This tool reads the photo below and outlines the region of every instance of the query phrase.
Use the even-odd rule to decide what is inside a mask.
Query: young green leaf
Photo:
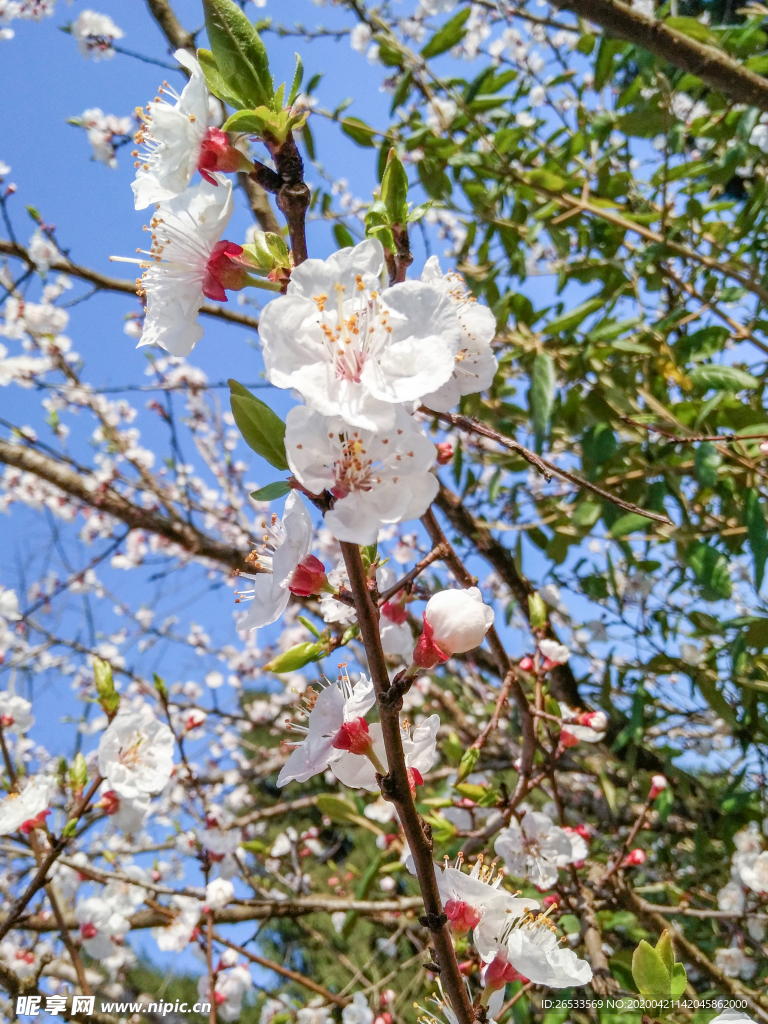
[[[711,488],[715,487],[717,483],[718,469],[722,462],[722,457],[720,453],[712,442],[703,442],[697,446],[694,456],[695,474],[700,484],[704,487]]]
[[[758,384],[757,379],[749,373],[733,366],[709,364],[698,366],[689,373],[690,381],[696,386],[705,390],[713,389],[719,391],[737,392],[746,389],[756,388]]]
[[[274,93],[274,86],[270,72],[267,51],[255,28],[241,9],[231,0],[203,0],[207,32],[215,64],[227,85],[239,98],[238,107],[270,106]]]
[[[440,55],[459,43],[466,33],[465,24],[471,13],[471,7],[466,7],[442,26],[438,30],[421,50],[421,55],[426,58],[430,58]]]
[[[237,426],[247,444],[274,467],[280,470],[289,470],[285,454],[285,424],[266,404],[262,402],[236,381],[229,379],[231,408]]]
[[[687,983],[687,975],[684,967],[682,963],[674,963],[672,972],[670,996],[673,1000],[678,999],[682,996],[685,991]]]
[[[632,970],[633,978],[640,994],[648,997],[659,998],[669,996],[671,985],[670,973],[667,969],[661,956],[646,940],[641,940],[633,955],[632,962]]]
[[[675,959],[671,935],[669,929],[665,929],[662,933],[657,943],[655,948],[662,960],[667,971],[671,977]]]
[[[209,92],[228,105],[237,109],[245,104],[243,100],[231,89],[219,71],[211,51],[202,48],[197,50],[197,57],[204,75]]]
[[[293,672],[316,660],[324,655],[324,648],[315,643],[309,642],[303,642],[278,655],[268,663],[264,665],[264,671],[279,673]]]
[[[546,604],[538,593],[529,594],[527,599],[528,603],[529,617],[530,624],[532,628],[537,629],[543,627],[547,621],[547,611]]]
[[[381,197],[388,215],[389,224],[405,225],[408,221],[408,181],[405,169],[394,147],[389,152],[387,163],[382,180],[381,189]]]
[[[754,488],[746,488],[743,515],[747,530],[747,538],[753,557],[755,581],[755,589],[759,591],[763,583],[766,561],[768,557],[768,529],[758,493]]]
[[[288,483],[284,481],[275,481],[251,493],[250,497],[257,501],[268,502],[278,499],[289,493],[291,489]]]
[[[550,418],[554,399],[556,379],[556,371],[554,362],[551,356],[546,353],[539,353],[534,360],[529,395],[529,403],[536,441],[537,451],[541,451],[543,444],[548,432]]]
[[[292,107],[299,93],[303,78],[304,70],[302,59],[298,53],[295,54],[296,61],[295,70],[290,92],[288,97],[287,106]]]

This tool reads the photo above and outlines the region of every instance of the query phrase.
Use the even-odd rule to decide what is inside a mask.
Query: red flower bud
[[[559,894],[549,894],[542,899],[542,903],[546,908],[553,905],[558,906],[561,898]]]
[[[564,749],[577,745],[580,741],[568,730],[566,725],[562,730],[559,739],[559,748]]]
[[[90,922],[86,922],[80,925],[80,933],[83,939],[92,939],[98,934],[98,930],[94,924]]]
[[[648,797],[649,801],[653,801],[669,786],[665,776],[658,774],[652,777],[652,785]]]
[[[484,980],[485,989],[496,990],[503,988],[509,982],[513,982],[522,978],[518,971],[509,963],[505,956],[499,953],[495,958],[487,967],[485,971]]]
[[[450,442],[441,442],[436,445],[437,451],[437,460],[438,465],[446,465],[452,460],[454,453],[453,447]]]
[[[97,805],[103,809],[108,816],[115,814],[119,810],[120,804],[120,798],[115,791],[109,790],[103,794]]]
[[[416,768],[410,767],[407,770],[407,776],[411,793],[414,794],[416,787],[424,785],[424,780],[420,772]]]
[[[198,160],[198,169],[202,177],[211,184],[219,185],[210,172],[216,171],[225,172],[232,172],[252,168],[252,164],[242,152],[231,145],[228,135],[220,129],[215,127],[208,127],[203,139]]]
[[[310,554],[302,562],[298,564],[289,581],[288,588],[292,594],[304,597],[320,594],[328,582],[324,564],[315,556]]]
[[[245,267],[239,265],[229,257],[242,255],[243,247],[223,239],[215,245],[208,260],[203,283],[203,294],[208,298],[220,301],[227,301],[225,290],[240,290],[248,284],[249,272]]]
[[[529,672],[533,670],[534,666],[533,658],[528,654],[521,659],[519,663],[519,667],[522,671]]]
[[[337,749],[345,750],[358,755],[365,755],[371,747],[371,741],[367,722],[364,718],[360,717],[343,724],[334,737],[332,746]]]
[[[642,865],[646,859],[645,851],[640,848],[635,848],[627,855],[621,865],[622,867],[626,867]]]

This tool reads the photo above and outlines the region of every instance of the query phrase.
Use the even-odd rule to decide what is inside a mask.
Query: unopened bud
[[[288,588],[292,594],[299,596],[306,597],[320,594],[329,585],[323,562],[315,556],[310,554],[296,567],[288,583]]]
[[[438,465],[445,465],[451,462],[454,455],[453,445],[449,442],[441,442],[436,445],[437,451],[437,461]]]
[[[623,867],[639,866],[645,862],[646,858],[645,851],[640,848],[635,848],[626,856],[621,865]]]
[[[529,672],[533,671],[534,667],[534,663],[533,659],[530,655],[526,655],[521,659],[519,663],[519,667],[522,671]]]
[[[220,301],[227,301],[226,290],[241,290],[249,283],[250,275],[247,269],[230,258],[240,256],[243,252],[243,247],[238,244],[223,240],[215,244],[207,263],[203,283],[203,294],[208,298]]]
[[[652,776],[652,785],[648,797],[649,801],[655,800],[660,794],[662,792],[668,788],[668,782],[664,775],[659,774]]]

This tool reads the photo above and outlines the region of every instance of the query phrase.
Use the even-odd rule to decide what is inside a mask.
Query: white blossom
[[[82,11],[71,27],[71,32],[77,43],[80,54],[87,59],[92,57],[94,61],[113,58],[115,51],[113,46],[114,40],[123,38],[124,34],[108,15],[102,14],[89,9]]]
[[[42,817],[49,805],[57,788],[56,781],[52,776],[39,775],[32,778],[19,793],[13,792],[4,797],[0,804],[0,835],[9,835],[17,831],[27,823],[35,822]]]
[[[360,544],[375,543],[381,525],[417,518],[425,513],[438,491],[438,479],[429,471],[435,460],[436,448],[401,408],[395,408],[395,423],[393,429],[376,432],[349,427],[340,417],[327,418],[304,406],[295,406],[289,411],[286,422],[286,453],[290,468],[300,483],[313,494],[329,490],[335,499],[334,507],[325,514],[325,524],[337,539]]]
[[[527,811],[519,824],[513,823],[498,833],[494,846],[495,852],[503,858],[510,872],[519,878],[528,878],[541,890],[549,888],[557,881],[559,867],[567,865],[572,860],[572,845],[569,837],[562,829],[554,824],[549,816],[540,812]]]
[[[111,788],[121,797],[135,799],[161,791],[170,778],[173,768],[174,737],[169,727],[157,719],[148,705],[143,705],[139,711],[119,711],[100,740],[98,755],[99,771]]]
[[[380,277],[384,263],[383,247],[376,239],[369,239],[350,249],[341,249],[326,260],[309,259],[293,270],[286,295],[275,299],[264,309],[259,328],[268,380],[280,388],[295,388],[312,408],[329,417],[340,416],[347,424],[371,430],[389,430],[395,425],[398,404],[417,400],[433,386],[444,384],[453,372],[461,335],[458,316],[450,300],[435,286],[412,280],[381,290]]]

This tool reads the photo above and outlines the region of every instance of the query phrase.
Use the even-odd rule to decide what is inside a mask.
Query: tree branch
[[[735,102],[754,106],[768,112],[768,80],[745,67],[721,50],[700,42],[685,34],[616,0],[553,0],[553,6],[571,11],[578,16],[600,25],[612,35],[640,46],[653,54],[698,77],[709,86]]]

